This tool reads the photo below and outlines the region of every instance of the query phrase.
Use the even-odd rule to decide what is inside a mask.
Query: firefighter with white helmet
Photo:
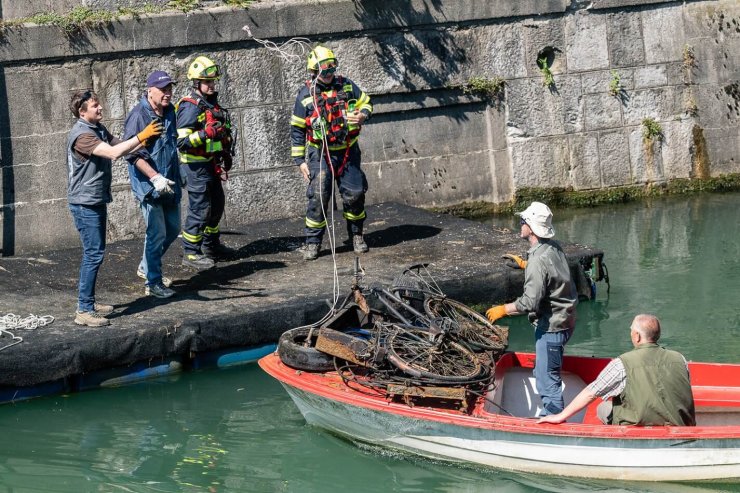
[[[318,257],[326,227],[326,216],[332,191],[332,182],[336,182],[343,202],[343,215],[347,222],[347,231],[355,252],[360,254],[369,250],[363,236],[363,225],[366,218],[365,199],[367,180],[361,168],[361,154],[358,142],[361,127],[370,118],[373,109],[368,95],[349,79],[335,73],[338,64],[334,51],[324,46],[317,46],[308,54],[307,69],[311,75],[298,92],[291,121],[291,155],[308,185],[307,193],[308,203],[305,224],[305,242],[303,253],[305,260],[312,260]]]

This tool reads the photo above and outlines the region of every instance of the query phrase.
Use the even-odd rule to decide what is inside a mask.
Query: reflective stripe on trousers
[[[326,162],[326,154],[320,155],[320,149],[308,146],[308,164],[310,175],[310,180],[306,195],[308,200],[305,233],[307,243],[321,243],[326,225],[326,218],[322,211],[329,211],[332,188],[332,176]],[[361,169],[361,152],[358,144],[351,146],[343,174],[335,179],[343,204],[343,216],[348,221],[347,225],[350,235],[357,234],[362,234],[364,221],[366,217],[365,208],[365,194],[368,188],[366,176]],[[332,164],[336,170],[340,167],[345,156],[345,150],[330,152]]]

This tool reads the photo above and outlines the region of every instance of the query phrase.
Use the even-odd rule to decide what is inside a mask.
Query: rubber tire
[[[314,372],[334,371],[335,367],[334,362],[334,357],[318,350],[314,348],[316,338],[318,334],[318,328],[314,328],[312,338],[312,345],[308,347],[303,345],[309,334],[310,328],[305,328],[301,327],[288,330],[281,335],[278,345],[278,354],[282,362],[289,367],[299,370]]]

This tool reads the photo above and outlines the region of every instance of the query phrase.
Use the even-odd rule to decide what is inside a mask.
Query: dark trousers
[[[366,176],[361,169],[361,152],[358,144],[354,144],[350,149],[343,172],[338,176],[333,176],[326,162],[326,153],[313,146],[308,146],[308,163],[310,175],[310,180],[306,194],[308,200],[305,231],[306,243],[321,243],[326,227],[326,214],[332,194],[332,181],[336,182],[343,204],[343,215],[347,222],[347,228],[349,236],[362,234],[364,221],[366,217],[365,208],[365,195],[368,188]],[[330,151],[331,162],[335,170],[339,170],[345,158],[346,150]]]
[[[212,246],[219,244],[219,223],[223,215],[225,206],[225,197],[222,182],[219,177],[214,174],[212,164],[184,164],[187,182],[186,189],[188,193],[188,208],[182,231],[183,249],[185,254],[201,254],[201,244]]]

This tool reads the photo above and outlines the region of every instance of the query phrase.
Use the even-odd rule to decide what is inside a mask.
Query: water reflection
[[[740,491],[740,485],[637,484],[618,482],[578,481],[449,465],[357,445],[308,426],[281,386],[253,365],[245,368],[187,374],[169,380],[0,406],[0,492],[284,492],[288,493],[377,492],[509,493],[593,491],[615,492],[702,493],[712,491]],[[613,287],[608,299],[603,288],[595,301],[581,303],[578,309],[578,328],[566,351],[572,354],[613,356],[629,349],[628,326],[637,311],[654,311],[664,320],[664,343],[696,360],[738,362],[740,314],[736,300],[740,298],[740,239],[734,230],[740,222],[740,193],[655,202],[555,214],[559,237],[605,249]],[[532,350],[532,329],[524,317],[510,319],[512,349]],[[513,217],[493,220],[514,229]]]
[[[736,300],[740,299],[740,237],[736,232],[740,219],[740,193],[731,193],[663,199],[582,210],[554,211],[557,238],[593,246],[604,250],[611,280],[611,292],[607,299],[605,285],[600,283],[597,301],[581,303],[578,308],[577,331],[568,346],[571,354],[613,356],[631,348],[626,331],[635,313],[650,312],[659,316],[663,326],[662,344],[682,352],[690,359],[700,361],[737,362],[740,349],[740,311]],[[491,218],[488,222],[500,228],[519,229],[513,216]],[[533,344],[515,334],[515,348],[531,350]],[[526,323],[510,321],[513,328],[525,327]],[[717,341],[721,341],[722,349],[717,351]]]

